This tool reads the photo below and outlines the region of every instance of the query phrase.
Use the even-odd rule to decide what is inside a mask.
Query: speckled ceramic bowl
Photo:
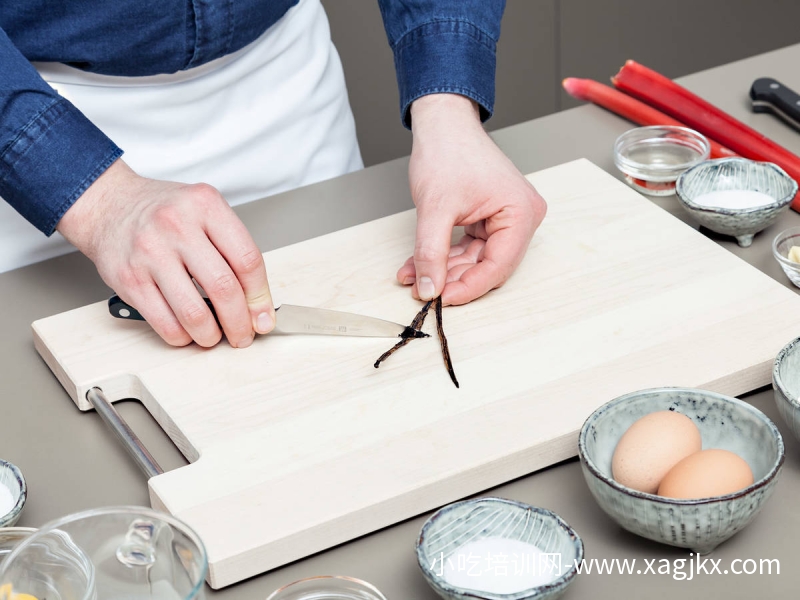
[[[787,210],[798,189],[797,183],[781,168],[771,163],[752,161],[740,158],[725,158],[702,162],[686,171],[677,179],[676,192],[680,203],[699,224],[715,232],[736,237],[740,246],[746,247],[751,245],[754,235],[775,222],[781,214]],[[741,209],[711,207],[698,205],[694,200],[706,193],[725,190],[745,190],[762,192],[772,197],[774,202],[763,206]]]
[[[773,378],[774,396],[777,407],[782,418],[796,439],[800,439],[800,338],[796,338],[786,345],[778,354],[774,362],[772,378]]]
[[[24,477],[18,467],[9,462],[0,459],[0,485],[3,485],[10,491],[15,503],[11,510],[5,514],[0,516],[0,527],[10,527],[16,524],[20,517],[27,498],[27,489]]]
[[[583,543],[575,531],[560,517],[548,510],[501,498],[479,498],[455,503],[442,508],[428,519],[422,528],[416,545],[417,559],[426,580],[439,595],[447,600],[553,600],[560,597],[577,575],[576,567],[583,559]],[[511,594],[501,594],[458,587],[450,584],[444,578],[444,565],[463,544],[489,537],[504,537],[533,544],[554,559],[548,563],[554,578],[550,583]],[[523,568],[522,559],[518,568]],[[514,568],[508,564],[507,570]]]
[[[708,391],[684,388],[657,388],[624,395],[600,407],[584,423],[579,436],[579,453],[582,469],[590,491],[603,510],[625,529],[648,539],[706,554],[750,523],[771,495],[784,463],[784,443],[778,429],[761,411],[741,400]],[[732,451],[747,461],[754,475],[754,484],[737,492],[717,497],[687,500],[667,498],[634,490],[620,484],[613,479],[611,469],[613,453],[620,438],[633,423],[644,415],[661,410],[674,410],[691,418],[700,430],[704,449],[717,448]]]

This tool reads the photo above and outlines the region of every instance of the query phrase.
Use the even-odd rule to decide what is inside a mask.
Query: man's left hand
[[[441,295],[445,305],[465,304],[502,285],[519,265],[536,230],[546,215],[546,203],[536,190],[494,143],[482,127],[477,105],[467,97],[451,94],[435,94],[418,98],[411,106],[413,142],[409,173],[411,191],[417,210],[416,242],[414,254],[397,272],[398,281],[411,286],[415,298],[428,300]],[[456,244],[451,246],[453,226],[465,226],[465,236]]]

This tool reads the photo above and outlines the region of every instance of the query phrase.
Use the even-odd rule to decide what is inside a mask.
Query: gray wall
[[[499,44],[495,115],[486,126],[491,130],[541,116],[579,104],[562,92],[560,81],[567,76],[587,77],[606,82],[628,58],[633,58],[673,78],[800,41],[800,0],[508,0]],[[392,55],[384,33],[377,0],[322,0],[330,20],[333,39],[342,58],[363,156],[368,166],[410,153],[411,136],[400,124],[397,92]],[[747,89],[736,90],[732,94],[746,94]]]

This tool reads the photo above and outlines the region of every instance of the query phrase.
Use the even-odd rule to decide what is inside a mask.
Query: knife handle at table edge
[[[752,101],[753,112],[770,112],[794,128],[800,129],[800,96],[794,91],[772,78],[759,78],[752,85],[750,92],[750,97]]]

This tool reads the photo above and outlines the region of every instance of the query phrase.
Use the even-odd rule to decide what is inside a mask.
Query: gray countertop
[[[37,319],[107,298],[109,293],[87,258],[73,254],[0,275],[0,395],[3,409],[0,418],[0,456],[21,467],[29,483],[29,499],[19,526],[39,527],[45,521],[76,511],[102,506],[149,503],[145,479],[95,413],[80,413],[33,348],[30,323]],[[725,567],[736,559],[779,559],[781,575],[700,575],[686,581],[660,574],[581,574],[565,598],[673,598],[680,593],[692,598],[711,597],[751,598],[765,595],[764,586],[769,586],[769,597],[794,597],[800,584],[796,538],[800,535],[800,450],[775,409],[770,388],[745,398],[774,420],[786,437],[785,469],[774,496],[756,520],[711,555]],[[264,251],[413,207],[406,178],[407,160],[401,159],[237,208],[238,212]],[[379,587],[390,600],[438,598],[419,574],[413,550],[417,533],[427,515],[421,516],[218,592],[208,591],[209,598],[264,599],[274,589],[297,579],[319,574],[346,574],[364,579]],[[577,460],[572,460],[486,492],[552,509],[566,519],[583,537],[587,558],[616,559],[658,560],[687,558],[687,552],[645,541],[617,527],[596,505],[584,483]],[[497,131],[493,138],[525,174],[584,156],[615,175],[611,149],[614,139],[631,124],[593,106],[585,106]],[[800,135],[768,115],[755,115],[749,111],[747,92],[754,78],[768,75],[800,90],[800,49],[797,45],[682,78],[681,83],[800,155]],[[138,402],[126,401],[117,406],[166,470],[181,466],[186,462]],[[800,215],[791,211],[777,224],[756,237],[752,247],[743,250],[727,239],[718,239],[721,245],[781,282],[790,285],[771,255],[770,243],[777,231],[800,224]],[[684,218],[674,196],[654,201],[680,218]]]

